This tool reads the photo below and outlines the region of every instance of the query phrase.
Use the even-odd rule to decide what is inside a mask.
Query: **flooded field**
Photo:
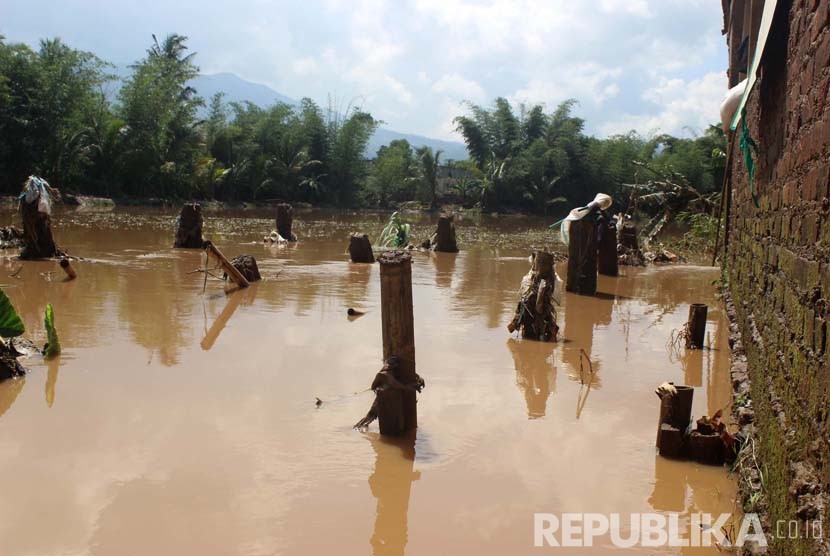
[[[375,238],[387,216],[312,211],[295,213],[296,246],[264,246],[260,239],[274,227],[267,212],[207,213],[205,233],[230,257],[244,252],[255,256],[265,281],[226,296],[220,282],[208,281],[204,296],[202,275],[189,273],[204,263],[201,251],[172,250],[174,212],[120,209],[112,212],[64,212],[53,223],[58,244],[86,260],[74,263],[80,279],[65,284],[55,262],[25,262],[19,278],[9,276],[21,263],[4,260],[0,280],[26,323],[28,337],[43,343],[43,306],[53,303],[64,353],[55,361],[23,360],[31,372],[24,378],[0,383],[0,551],[1,555],[430,555],[607,554],[608,541],[580,550],[533,548],[533,513],[680,512],[683,529],[691,512],[735,512],[735,485],[725,469],[664,460],[654,450],[658,401],[652,390],[666,379],[695,386],[694,418],[728,406],[730,395],[726,315],[714,295],[718,270],[696,266],[625,268],[620,279],[600,277],[597,297],[566,295],[559,312],[560,342],[551,344],[517,340],[506,331],[531,246],[555,245],[540,218],[458,220],[460,255],[413,253],[413,285],[417,370],[427,383],[419,402],[419,427],[415,441],[392,442],[350,428],[372,404],[367,388],[382,362],[378,265],[351,265],[346,250],[350,231],[366,231]],[[709,349],[672,357],[666,345],[672,331],[684,325],[691,302],[709,303]],[[590,355],[596,374],[590,390],[579,383],[580,348]],[[718,554],[717,548],[640,548],[627,553]],[[420,241],[432,230],[427,217],[419,217],[413,237]],[[347,307],[365,308],[368,314],[355,320],[346,319]],[[0,224],[18,220],[6,210]]]

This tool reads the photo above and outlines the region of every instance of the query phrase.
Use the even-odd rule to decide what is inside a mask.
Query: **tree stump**
[[[202,248],[204,243],[202,232],[203,220],[201,210],[201,206],[197,203],[190,203],[183,205],[178,221],[178,227],[174,243],[174,248]]]
[[[545,341],[556,341],[558,332],[555,308],[553,298],[556,281],[553,255],[546,251],[534,251],[532,255],[532,267],[522,280],[517,307],[513,319],[508,325],[508,330],[512,333],[518,329],[523,338]]]
[[[255,258],[251,255],[242,254],[232,259],[231,263],[245,278],[249,283],[261,280],[261,278]]]
[[[566,288],[567,291],[581,294],[592,295],[596,293],[597,279],[597,256],[598,252],[597,245],[596,221],[589,215],[579,220],[571,221],[570,230],[568,268]]]
[[[620,232],[620,244],[624,249],[639,250],[637,232],[637,228],[634,223],[625,221]]]
[[[51,218],[49,213],[39,211],[39,199],[35,198],[32,202],[28,203],[22,198],[19,202],[19,210],[23,224],[23,248],[19,256],[23,259],[35,259],[56,257],[64,254],[55,244],[51,228]]]
[[[431,243],[432,250],[438,252],[457,253],[459,250],[457,246],[456,236],[454,224],[454,215],[441,215],[438,220],[436,233]]]
[[[619,271],[618,266],[617,232],[615,219],[603,219],[598,225],[598,272],[603,275],[610,276],[618,276]]]
[[[292,232],[293,218],[293,209],[292,205],[285,203],[277,204],[276,211],[276,228],[279,235],[284,239],[288,241],[297,241],[297,236]]]
[[[371,243],[367,234],[363,233],[354,233],[350,235],[349,252],[351,261],[355,263],[375,263],[375,258],[373,252]]]
[[[378,259],[380,267],[383,351],[384,361],[388,362],[397,360],[395,365],[390,365],[390,372],[396,381],[404,385],[417,384],[420,380],[415,371],[414,319],[413,312],[411,273],[411,255],[402,251],[384,252]],[[380,433],[386,435],[399,436],[417,427],[417,408],[416,391],[412,389],[388,388],[378,395],[378,414]]]
[[[708,309],[708,306],[704,304],[691,304],[689,311],[689,315],[687,325],[685,348],[689,349],[703,349],[705,340],[705,332]]]

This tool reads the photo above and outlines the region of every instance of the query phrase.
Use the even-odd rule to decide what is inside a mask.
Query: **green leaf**
[[[53,357],[61,352],[61,348],[57,332],[54,325],[54,319],[53,308],[51,304],[47,304],[45,312],[45,325],[47,333],[47,344],[45,353],[45,357],[49,358]]]
[[[25,328],[21,319],[17,312],[4,292],[0,288],[0,337],[17,337],[24,333]]]

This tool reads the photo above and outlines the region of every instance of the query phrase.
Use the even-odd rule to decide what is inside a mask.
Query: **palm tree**
[[[429,194],[430,202],[430,210],[437,210],[437,196],[438,174],[440,163],[440,157],[443,152],[442,150],[433,151],[429,146],[422,146],[415,151],[420,164],[418,169],[419,179]]]

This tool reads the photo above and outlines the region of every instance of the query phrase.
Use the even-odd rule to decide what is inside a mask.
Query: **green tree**
[[[412,148],[406,139],[394,140],[387,145],[381,146],[372,164],[366,190],[366,199],[370,204],[385,207],[389,206],[390,202],[399,202],[412,199],[414,195],[412,180],[415,174],[415,159]]]
[[[119,113],[125,124],[125,161],[122,178],[129,194],[141,196],[186,197],[192,193],[192,179],[201,144],[200,122],[197,117],[197,110],[204,103],[187,83],[198,75],[198,69],[193,62],[193,54],[187,54],[186,37],[171,33],[160,44],[155,36],[145,58],[132,66],[132,72],[119,93],[120,107]]]
[[[416,154],[418,162],[418,177],[429,202],[430,210],[436,210],[438,206],[437,197],[438,175],[440,167],[440,158],[442,150],[433,151],[429,146],[423,146],[417,149]]]

